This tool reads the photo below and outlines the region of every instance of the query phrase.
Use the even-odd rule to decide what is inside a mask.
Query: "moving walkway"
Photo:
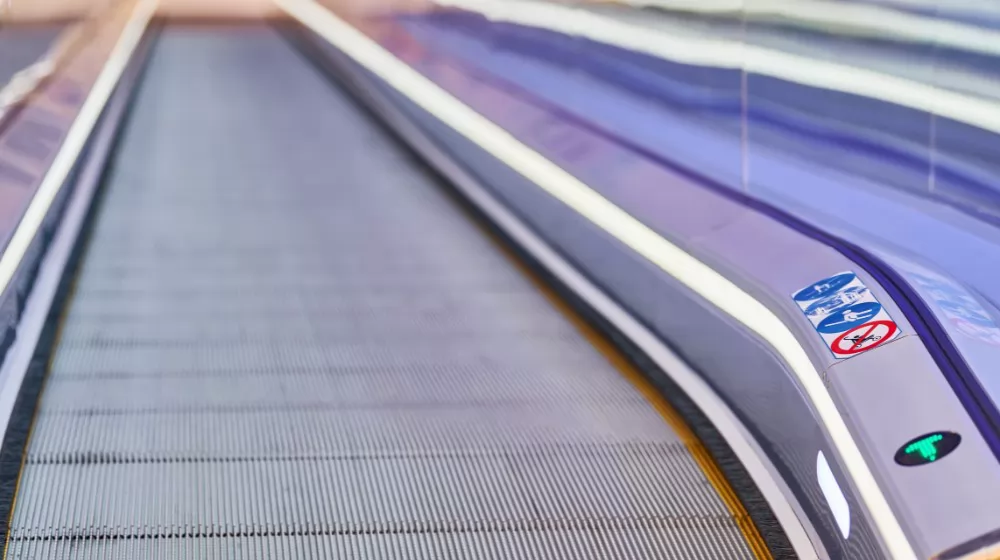
[[[46,372],[26,378],[23,390],[39,392],[36,406],[22,397],[11,423],[30,423],[11,509],[5,558],[771,558],[773,553],[712,456],[665,399],[599,333],[582,321],[450,192],[446,185],[269,25],[201,26],[167,25],[152,44],[92,208],[46,328],[58,331],[46,352],[44,339],[34,360],[51,361]]]

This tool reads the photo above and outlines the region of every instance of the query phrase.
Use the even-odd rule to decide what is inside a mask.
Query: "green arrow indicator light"
[[[943,434],[934,434],[923,438],[905,447],[905,453],[910,454],[920,454],[924,460],[931,462],[936,461],[938,452],[936,444],[944,439]]]
[[[956,449],[961,442],[961,438],[957,433],[941,431],[923,435],[908,442],[899,449],[895,456],[895,461],[902,466],[917,466],[934,462],[946,456]]]

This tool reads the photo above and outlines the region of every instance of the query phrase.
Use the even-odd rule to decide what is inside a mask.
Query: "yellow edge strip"
[[[459,100],[314,0],[274,0],[281,8],[422,109],[484,150],[669,275],[769,344],[795,377],[804,396],[808,399],[836,454],[835,460],[842,465],[889,556],[899,560],[915,559],[917,555],[816,367],[789,327],[770,309],[722,274],[664,238],[571,174],[522,143],[508,132]]]
[[[586,340],[624,377],[636,388],[675,432],[714,489],[743,535],[754,556],[759,560],[772,560],[773,556],[752,518],[726,477],[708,450],[674,407],[627,358],[624,354],[591,325],[532,270],[500,239],[478,220],[473,220],[480,229],[524,276],[529,279],[556,310],[571,322]]]
[[[676,433],[714,489],[743,535],[749,548],[758,560],[773,560],[771,552],[753,520],[720,468],[704,445],[671,404],[621,352],[577,313],[500,242],[494,236],[490,235],[512,262],[529,278],[556,309],[574,324],[576,328],[646,399]]]
[[[15,232],[15,236],[0,260],[0,291],[5,289],[48,210],[56,194],[72,168],[129,61],[158,5],[158,0],[137,0],[131,16],[70,130],[53,164]],[[11,529],[15,514],[25,461],[37,415],[37,408],[36,415],[32,417],[26,438],[7,522],[7,531],[4,542],[3,559],[8,557]],[[61,335],[62,321],[60,317],[59,330],[56,335],[56,343]],[[38,396],[39,400],[44,390],[44,382]]]
[[[66,315],[65,310],[58,319],[58,323],[52,345],[52,351],[46,364],[46,370],[36,400],[36,405],[34,413],[30,421],[20,461],[19,468],[7,521],[7,531],[4,538],[2,559],[7,560],[10,548],[11,528],[12,528],[24,471],[24,467],[28,456],[28,451],[38,416],[38,404],[41,400],[55,356],[55,351],[62,337]],[[70,302],[76,290],[77,278],[74,278],[66,300]]]

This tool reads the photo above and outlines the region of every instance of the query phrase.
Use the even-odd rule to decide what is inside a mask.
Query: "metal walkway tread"
[[[28,444],[9,536],[7,559],[62,558],[352,558],[602,558],[753,559],[739,527],[685,445],[647,400],[442,192],[424,170],[271,30],[264,27],[167,27],[155,49],[112,168]]]

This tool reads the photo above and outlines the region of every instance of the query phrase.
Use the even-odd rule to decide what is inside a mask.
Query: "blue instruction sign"
[[[820,333],[833,334],[844,332],[873,320],[878,315],[882,308],[881,304],[875,301],[865,301],[834,310],[819,322],[815,327]]]
[[[900,329],[864,282],[854,272],[842,272],[812,283],[791,296],[836,359],[846,359],[884,344],[900,336]]]
[[[803,311],[812,318],[819,320],[839,308],[851,305],[869,298],[870,294],[866,286],[853,285],[828,295],[822,299],[813,303],[805,302],[808,306]]]
[[[851,283],[857,276],[851,272],[846,272],[820,280],[807,287],[800,290],[793,295],[793,299],[799,302],[806,302],[819,299],[836,292]]]

